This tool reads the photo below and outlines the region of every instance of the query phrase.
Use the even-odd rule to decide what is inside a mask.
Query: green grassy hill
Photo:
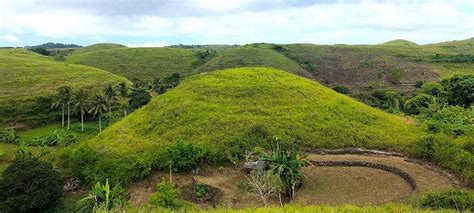
[[[105,50],[120,48],[128,48],[125,46],[120,44],[108,43],[99,43],[95,44],[76,49],[74,52],[74,54],[81,54],[85,53],[98,51]]]
[[[239,47],[235,48],[229,48],[224,50],[220,52],[213,58],[208,62],[202,66],[197,69],[197,72],[201,72],[225,69],[229,68],[258,66],[265,67],[271,67],[288,71],[292,73],[299,74],[303,74],[304,70],[294,61],[275,51],[269,49],[248,47]]]
[[[304,146],[333,148],[342,147],[360,147],[406,151],[410,150],[410,145],[424,135],[419,128],[406,122],[404,118],[389,114],[358,102],[351,98],[337,93],[313,81],[283,71],[270,68],[237,68],[197,75],[184,80],[178,87],[154,99],[147,105],[109,127],[105,131],[66,155],[69,162],[81,162],[81,158],[90,158],[87,165],[73,165],[78,168],[79,175],[91,181],[107,177],[124,181],[142,177],[149,173],[150,169],[162,166],[165,161],[163,154],[165,147],[177,141],[193,144],[206,150],[205,154],[211,162],[221,162],[230,159],[244,147],[251,147],[255,140],[245,140],[253,132],[267,131],[271,135],[278,136],[288,141],[296,140],[299,144]]]
[[[113,49],[94,51],[83,53],[78,53],[68,56],[67,61],[74,63],[86,65],[99,68],[128,78],[129,79],[138,78],[142,80],[149,81],[153,80],[156,77],[163,77],[175,73],[179,73],[183,75],[187,75],[191,72],[193,63],[195,62],[195,58],[193,52],[188,49],[160,48],[113,48]]]
[[[57,88],[68,85],[74,88],[88,88],[111,83],[117,83],[128,80],[105,71],[95,68],[55,61],[54,59],[37,54],[33,52],[22,49],[4,49],[0,51],[0,75],[3,79],[0,83],[0,126],[7,123],[28,122],[32,122],[40,120],[47,120],[52,117],[49,111],[49,106],[38,109],[37,107],[48,101],[44,97],[55,93]]]
[[[382,45],[417,45],[416,43],[408,40],[400,39],[395,39],[397,40],[393,40],[382,43]]]

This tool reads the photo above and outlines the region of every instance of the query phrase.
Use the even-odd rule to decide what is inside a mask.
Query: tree
[[[62,180],[59,172],[53,169],[53,166],[49,163],[36,158],[26,157],[16,159],[3,173],[3,178],[0,183],[0,209],[4,212],[41,212],[58,204],[62,195]]]
[[[109,85],[104,88],[104,92],[107,104],[108,111],[110,116],[111,111],[112,107],[117,101],[117,94],[113,86],[111,85]]]
[[[118,86],[117,84],[117,89],[116,89],[118,93],[120,98],[119,99],[120,106],[119,106],[122,111],[123,109],[124,116],[128,115],[127,114],[127,110],[129,106],[128,103],[129,88],[127,84],[125,82],[121,82]]]
[[[436,82],[430,81],[423,83],[418,91],[419,93],[423,93],[429,95],[439,98],[440,98],[446,94],[443,93],[445,93],[444,89],[442,85]]]
[[[101,132],[101,116],[106,110],[107,112],[107,102],[104,96],[97,94],[96,94],[92,100],[91,102],[91,106],[89,110],[89,113],[91,113],[95,116],[98,116],[99,122],[99,132]]]
[[[435,101],[434,97],[426,94],[420,94],[410,99],[405,103],[404,110],[407,114],[417,115],[420,114],[423,109],[427,109],[430,105],[435,103]]]
[[[260,154],[259,159],[268,162],[270,167],[270,171],[277,175],[283,182],[285,189],[286,193],[290,195],[290,199],[294,198],[296,191],[297,187],[301,184],[303,179],[305,176],[300,170],[311,163],[303,156],[299,154],[295,144],[285,144],[281,142],[279,138],[275,138],[275,140],[270,144],[271,148],[271,152],[270,153],[260,150]]]
[[[454,105],[459,105],[463,106],[467,108],[474,103],[474,75],[456,75],[448,79],[443,80],[441,83],[444,87],[448,94],[448,100],[449,104]]]
[[[64,128],[64,109],[66,105],[67,107],[67,129],[69,129],[70,125],[70,106],[72,99],[72,91],[70,87],[68,86],[63,86],[59,88],[58,87],[57,93],[58,91],[58,96],[57,94],[58,100],[54,103],[60,105],[61,105],[62,111],[62,124]]]
[[[84,131],[84,115],[87,111],[87,109],[89,105],[89,99],[87,92],[82,89],[79,89],[74,95],[74,110],[78,111],[80,113],[81,121],[81,129],[83,133]]]
[[[256,197],[262,200],[262,201],[266,207],[268,198],[274,195],[281,195],[281,193],[284,187],[283,183],[279,176],[270,171],[258,170],[254,170],[248,175],[246,177],[247,192]],[[280,204],[282,205],[281,196],[279,196],[280,200]]]
[[[142,88],[133,88],[131,93],[130,96],[129,104],[129,108],[133,110],[137,109],[146,104],[151,100],[151,96],[147,90]]]

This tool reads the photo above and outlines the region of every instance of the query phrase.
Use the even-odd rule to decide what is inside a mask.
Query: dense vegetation
[[[265,131],[272,135],[277,135],[287,141],[295,141],[300,145],[331,148],[350,146],[410,151],[410,145],[419,140],[424,134],[414,126],[405,123],[404,119],[369,107],[311,81],[278,70],[266,68],[241,68],[200,75],[187,79],[175,89],[154,99],[147,105],[115,124],[93,139],[64,154],[64,160],[73,171],[75,176],[85,179],[89,183],[109,178],[113,181],[129,181],[149,175],[153,168],[167,168],[165,148],[179,141],[196,146],[199,152],[191,152],[204,156],[209,162],[222,163],[241,158],[244,150],[260,140],[249,139],[259,132]]]
[[[36,124],[50,122],[57,118],[58,114],[50,111],[50,104],[52,100],[49,96],[55,93],[56,88],[67,85],[75,89],[82,88],[92,88],[107,84],[123,82],[128,82],[126,79],[95,68],[72,64],[58,62],[53,59],[49,58],[21,49],[5,49],[0,51],[0,74],[3,78],[0,84],[1,91],[0,96],[0,125],[2,126],[8,123],[16,124],[20,123]]]

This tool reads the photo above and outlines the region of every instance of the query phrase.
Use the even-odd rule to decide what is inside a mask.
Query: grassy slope
[[[99,43],[95,44],[87,46],[81,48],[77,48],[73,53],[74,54],[81,54],[85,53],[98,51],[111,49],[120,48],[126,48],[126,47],[120,44],[108,43]]]
[[[136,77],[142,80],[150,81],[157,77],[163,77],[176,72],[186,75],[190,73],[195,59],[192,51],[188,49],[158,48],[116,48],[112,49],[87,52],[82,54],[78,53],[68,56],[67,61],[99,68],[109,71],[116,74],[121,75],[130,79]]]
[[[269,49],[248,47],[238,47],[236,48],[230,48],[219,52],[218,55],[202,66],[197,69],[198,72],[218,70],[229,68],[246,67],[254,66],[271,67],[279,69],[284,70],[297,74],[301,74],[303,70],[297,63],[289,59],[275,51]]]
[[[433,80],[448,76],[455,74],[474,74],[474,65],[469,63],[458,64],[438,63],[434,63],[430,62],[430,58],[436,54],[453,55],[458,54],[474,54],[474,39],[465,40],[426,45],[407,45],[403,42],[398,41],[390,42],[390,45],[385,44],[379,45],[327,45],[297,44],[283,45],[283,54],[299,63],[302,67],[311,72],[312,76],[318,81],[330,86],[339,85],[343,85],[355,89],[361,89],[370,86],[378,86],[379,79],[379,75],[385,72],[386,76],[383,85],[404,90],[412,90],[415,83],[420,80]],[[403,74],[401,80],[402,85],[391,84],[391,71],[397,68],[401,69]]]
[[[382,43],[382,45],[418,45],[415,43],[407,40],[401,39],[395,39],[397,40],[393,40]]]
[[[118,161],[131,160],[128,164],[143,163],[143,158],[160,158],[163,147],[178,140],[209,148],[211,153],[223,153],[226,146],[245,135],[253,126],[260,125],[273,134],[288,140],[298,139],[299,144],[307,146],[333,148],[351,146],[408,151],[410,144],[418,140],[424,134],[416,127],[405,123],[404,119],[367,106],[348,97],[339,94],[312,81],[282,71],[269,68],[239,68],[194,76],[187,79],[175,89],[154,99],[147,105],[108,128],[103,132],[86,143],[99,153],[100,157],[97,164],[106,167],[97,170],[110,177],[124,169],[113,167]]]
[[[78,65],[59,62],[47,57],[28,51],[21,49],[6,49],[0,51],[0,74],[2,77],[0,84],[0,115],[0,124],[8,120],[14,120],[19,117],[27,116],[30,106],[37,98],[49,95],[55,93],[57,88],[68,85],[74,88],[88,88],[111,83],[117,83],[128,80],[123,78],[102,70],[95,68]]]

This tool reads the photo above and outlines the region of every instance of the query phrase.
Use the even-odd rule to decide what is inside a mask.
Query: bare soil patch
[[[308,177],[303,186],[298,192],[293,203],[300,204],[328,204],[332,205],[343,204],[358,204],[362,205],[375,204],[380,204],[388,202],[402,202],[422,193],[434,191],[442,191],[454,187],[449,178],[432,169],[414,162],[408,162],[402,157],[347,155],[325,155],[309,154],[309,160],[353,161],[363,161],[379,163],[398,168],[410,174],[416,181],[418,187],[414,192],[406,181],[398,175],[385,171],[377,169],[362,167],[306,167],[303,171]],[[184,189],[191,184],[193,178],[199,183],[211,186],[220,192],[218,206],[228,208],[236,208],[255,207],[263,205],[260,200],[247,194],[239,189],[239,183],[245,181],[244,172],[239,168],[228,167],[224,168],[201,168],[198,174],[185,173],[185,174],[173,174],[173,182]],[[147,204],[151,193],[155,190],[156,185],[164,178],[168,180],[168,172],[156,172],[154,175],[135,184],[129,188],[132,206],[142,206]],[[216,203],[208,202],[195,202],[197,206],[204,208],[216,207]],[[278,198],[270,199],[269,205],[279,205]]]

